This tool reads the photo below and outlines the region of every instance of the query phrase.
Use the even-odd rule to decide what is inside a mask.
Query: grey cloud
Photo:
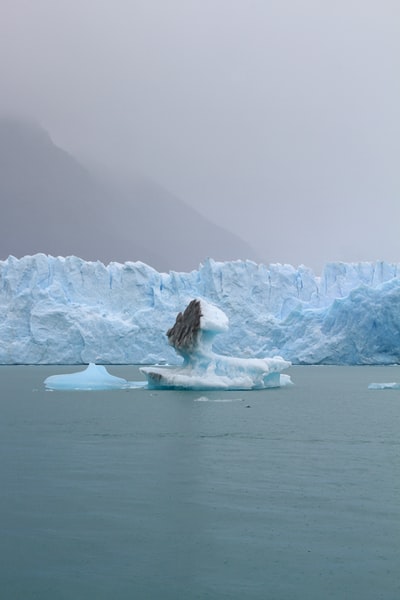
[[[120,173],[138,172],[150,176],[206,215],[248,240],[265,261],[305,263],[319,270],[325,260],[400,260],[397,232],[400,213],[400,184],[397,163],[400,147],[400,80],[400,42],[397,29],[400,15],[398,3],[354,0],[331,3],[311,1],[202,0],[136,1],[44,0],[35,3],[7,0],[0,23],[0,73],[4,104],[32,114],[50,130],[56,142],[72,151],[107,164]]]

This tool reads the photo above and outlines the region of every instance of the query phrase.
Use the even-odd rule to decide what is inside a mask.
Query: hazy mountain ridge
[[[158,184],[142,178],[123,183],[87,168],[70,154],[54,144],[49,134],[42,127],[18,119],[0,118],[0,197],[2,212],[0,223],[0,258],[6,258],[9,254],[19,257],[40,252],[53,255],[77,255],[87,260],[100,260],[105,263],[115,260],[120,262],[141,260],[160,270],[192,270],[208,256],[221,260],[244,258],[257,259],[253,250],[243,241],[232,233],[212,223]]]

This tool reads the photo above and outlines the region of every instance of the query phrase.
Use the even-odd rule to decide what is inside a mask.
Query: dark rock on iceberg
[[[201,305],[200,300],[194,299],[189,304],[183,313],[179,311],[174,326],[167,331],[167,335],[169,342],[175,349],[179,353],[185,356],[195,348],[200,330],[201,314]]]

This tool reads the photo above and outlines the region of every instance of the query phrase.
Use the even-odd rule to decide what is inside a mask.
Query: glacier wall
[[[400,362],[400,265],[381,262],[345,263],[328,263],[319,278],[309,268],[275,264],[269,266],[248,261],[216,262],[209,258],[196,270],[189,273],[160,273],[142,262],[113,263],[87,262],[76,257],[54,257],[39,254],[18,259],[11,256],[0,263],[0,364],[76,364],[94,362],[109,364],[145,364],[163,361],[177,363],[176,352],[167,344],[166,331],[175,321],[176,315],[194,298],[202,298],[220,307],[230,319],[229,331],[218,336],[214,348],[216,352],[238,356],[266,357],[278,354],[296,364],[388,364]]]

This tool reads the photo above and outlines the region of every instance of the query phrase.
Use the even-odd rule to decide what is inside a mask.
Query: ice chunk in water
[[[101,365],[97,365],[90,362],[88,366],[85,370],[74,373],[49,376],[44,382],[47,389],[54,390],[100,390],[119,389],[128,387],[128,383],[125,379],[109,374],[105,367]]]
[[[392,382],[388,382],[390,383],[373,383],[369,384],[368,389],[378,390],[387,389],[400,389],[400,383]]]

